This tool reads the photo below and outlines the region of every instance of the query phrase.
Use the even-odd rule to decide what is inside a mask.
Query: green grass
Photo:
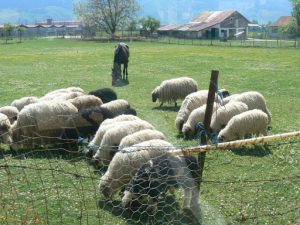
[[[275,134],[299,130],[300,119],[300,54],[299,49],[212,47],[208,46],[170,45],[158,43],[129,42],[131,53],[129,67],[129,85],[113,88],[117,93],[119,98],[125,98],[137,111],[139,116],[153,124],[157,129],[165,133],[169,141],[177,146],[190,146],[197,145],[197,140],[186,141],[177,137],[174,121],[178,110],[168,104],[161,110],[155,108],[160,104],[151,102],[151,92],[162,80],[182,76],[188,76],[196,79],[201,89],[208,89],[211,70],[216,69],[220,71],[219,80],[219,88],[226,88],[232,93],[254,90],[262,93],[267,100],[267,105],[272,113],[271,134]],[[94,174],[92,166],[83,159],[72,155],[27,152],[23,158],[11,157],[7,146],[2,145],[0,151],[0,224],[27,224],[143,224],[147,223],[160,224],[172,220],[171,224],[189,224],[188,212],[168,209],[163,209],[158,216],[153,218],[144,213],[135,213],[123,212],[117,204],[104,202],[98,187],[99,174]],[[299,174],[300,166],[299,142],[276,142],[265,146],[251,146],[246,148],[212,152],[207,155],[204,174],[204,182],[201,188],[201,207],[205,224],[300,224],[299,210],[300,190]],[[70,40],[27,40],[21,43],[0,44],[0,106],[8,105],[15,99],[28,95],[40,96],[52,90],[70,86],[78,86],[87,91],[102,87],[111,87],[111,72],[114,43],[85,42]],[[182,197],[180,190],[177,194],[179,202]],[[6,163],[14,167],[3,167]],[[161,212],[169,212],[164,217]]]

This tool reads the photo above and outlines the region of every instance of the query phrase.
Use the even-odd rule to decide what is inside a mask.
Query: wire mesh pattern
[[[0,186],[0,217],[3,224],[174,224],[266,224],[296,224],[300,222],[299,210],[300,194],[300,179],[299,172],[300,148],[299,141],[286,141],[260,146],[234,148],[224,151],[214,151],[208,154],[200,192],[197,193],[197,167],[192,158],[173,158],[166,160],[165,155],[153,158],[131,174],[123,174],[131,177],[126,185],[119,187],[119,191],[111,198],[105,198],[99,187],[99,181],[105,172],[105,168],[96,168],[90,158],[80,150],[80,146],[75,149],[51,148],[46,149],[22,150],[13,154],[5,145],[1,145],[0,172],[1,181]],[[186,195],[191,190],[195,191],[200,200]],[[186,204],[187,201],[199,204]],[[186,146],[175,146],[182,149]]]

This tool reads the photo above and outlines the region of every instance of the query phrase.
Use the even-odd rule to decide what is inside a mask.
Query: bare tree
[[[88,0],[79,2],[74,5],[74,12],[83,23],[84,24],[88,24],[91,26],[95,26],[99,30],[103,30],[107,33],[111,35],[112,39],[115,39],[115,34],[118,28],[123,25],[127,23],[133,18],[134,18],[139,9],[139,7],[136,0]]]

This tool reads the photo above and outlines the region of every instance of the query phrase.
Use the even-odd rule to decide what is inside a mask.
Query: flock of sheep
[[[122,192],[122,207],[134,208],[136,202],[146,196],[148,206],[151,211],[155,211],[157,207],[157,201],[160,195],[175,188],[182,187],[184,191],[184,207],[188,207],[197,212],[199,199],[199,167],[196,159],[191,156],[173,156],[170,151],[176,148],[166,140],[165,135],[148,122],[138,117],[135,111],[126,100],[118,99],[113,90],[106,88],[93,91],[86,95],[80,87],[72,87],[53,91],[41,97],[26,97],[13,101],[10,106],[0,107],[0,132],[1,142],[10,145],[13,150],[24,148],[33,149],[51,144],[64,143],[65,140],[76,140],[82,136],[89,139],[88,148],[93,155],[92,159],[95,164],[105,167],[106,171],[100,180],[99,189],[105,198],[112,199],[118,192]],[[216,93],[211,124],[212,131],[218,135],[219,141],[242,139],[246,134],[267,135],[268,125],[271,121],[271,114],[267,108],[265,99],[260,93],[253,91],[230,95],[225,89]],[[165,80],[152,91],[152,102],[159,100],[161,106],[167,102],[173,102],[177,105],[176,100],[183,99],[182,103],[175,120],[175,127],[186,137],[191,137],[195,135],[199,123],[203,122],[205,114],[208,90],[198,90],[197,81],[187,77],[181,77],[175,79]]]

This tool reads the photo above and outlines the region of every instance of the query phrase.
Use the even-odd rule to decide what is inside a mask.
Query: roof
[[[191,23],[194,23],[194,26],[193,26],[188,30],[193,31],[200,31],[208,28],[221,23],[225,20],[231,16],[236,13],[240,14],[249,24],[251,22],[238,12],[234,10],[229,10],[227,11],[211,11],[205,12],[200,15],[194,19],[193,19]]]
[[[182,25],[166,25],[159,28],[158,31],[169,31],[173,30],[178,31],[200,31],[208,28],[221,23],[228,18],[234,14],[237,13],[242,17],[249,23],[250,23],[250,21],[238,12],[234,10],[229,10],[227,11],[208,11],[201,14],[189,23]]]
[[[281,16],[275,23],[270,25],[270,27],[280,27],[288,25],[292,19],[292,16]]]

